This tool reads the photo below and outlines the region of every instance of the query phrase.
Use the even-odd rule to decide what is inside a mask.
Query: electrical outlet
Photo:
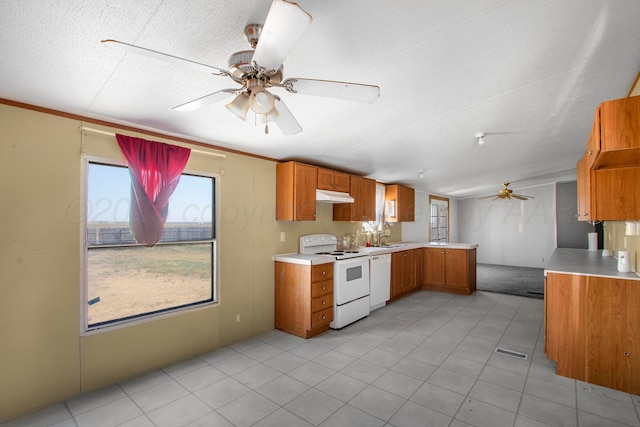
[[[236,322],[239,323],[241,319],[241,318],[240,314],[237,314],[236,317]]]
[[[280,232],[280,240],[281,242],[285,242],[286,238],[286,234],[283,230],[283,232]]]

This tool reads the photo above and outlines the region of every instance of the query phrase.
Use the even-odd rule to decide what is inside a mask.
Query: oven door
[[[335,261],[334,274],[334,299],[336,305],[341,305],[356,299],[369,295],[370,291],[369,272],[369,257],[365,256]]]

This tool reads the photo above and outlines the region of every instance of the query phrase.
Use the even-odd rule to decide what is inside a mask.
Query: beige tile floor
[[[370,316],[339,331],[330,331],[307,341],[276,330],[82,396],[1,425],[5,427],[26,426],[138,426],[324,426],[447,426],[451,427],[640,426],[640,397],[558,376],[542,351],[542,300],[483,292],[468,297],[420,291],[373,312]],[[496,346],[527,354],[527,360],[495,353]]]

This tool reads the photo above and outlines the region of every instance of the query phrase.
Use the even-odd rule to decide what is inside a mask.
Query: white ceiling
[[[229,54],[250,48],[241,34],[246,23],[265,20],[270,0],[233,1],[211,0],[1,0],[0,5],[0,98],[153,130],[276,159],[294,159],[365,175],[383,182],[404,183],[422,191],[454,197],[470,197],[500,190],[502,182],[511,181],[513,188],[575,177],[575,165],[584,150],[596,106],[602,101],[626,97],[640,68],[640,2],[636,0],[408,0],[401,1],[361,0],[299,0],[300,6],[313,16],[313,23],[284,62],[284,76],[378,84],[382,96],[372,105],[289,93],[274,87],[304,129],[300,134],[285,137],[275,125],[266,136],[261,128],[235,118],[219,103],[194,112],[174,112],[172,107],[221,89],[238,87],[231,79],[202,73],[189,68],[108,48],[99,40],[114,39],[226,69]],[[473,134],[487,132],[487,143],[478,147]]]

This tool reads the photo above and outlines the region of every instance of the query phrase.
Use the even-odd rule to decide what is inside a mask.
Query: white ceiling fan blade
[[[289,53],[305,31],[312,19],[311,15],[304,11],[298,4],[284,0],[273,0],[273,1],[263,27],[252,59],[258,66],[268,70],[278,70]]]
[[[286,90],[292,93],[299,93],[309,95],[326,97],[354,101],[372,103],[380,96],[379,86],[335,81],[294,78],[288,78],[281,84]]]
[[[229,75],[229,71],[215,67],[164,53],[122,42],[114,40],[108,39],[101,41],[104,45],[122,50],[126,52],[135,54],[163,61],[190,67],[197,70],[218,75]]]
[[[229,97],[237,92],[235,89],[225,89],[204,96],[199,98],[177,106],[172,109],[178,111],[193,111],[203,107],[220,101]]]
[[[300,125],[294,117],[291,112],[278,96],[274,96],[274,101],[275,107],[280,114],[278,118],[274,121],[275,123],[285,135],[289,135],[296,134],[302,131],[302,127]]]

